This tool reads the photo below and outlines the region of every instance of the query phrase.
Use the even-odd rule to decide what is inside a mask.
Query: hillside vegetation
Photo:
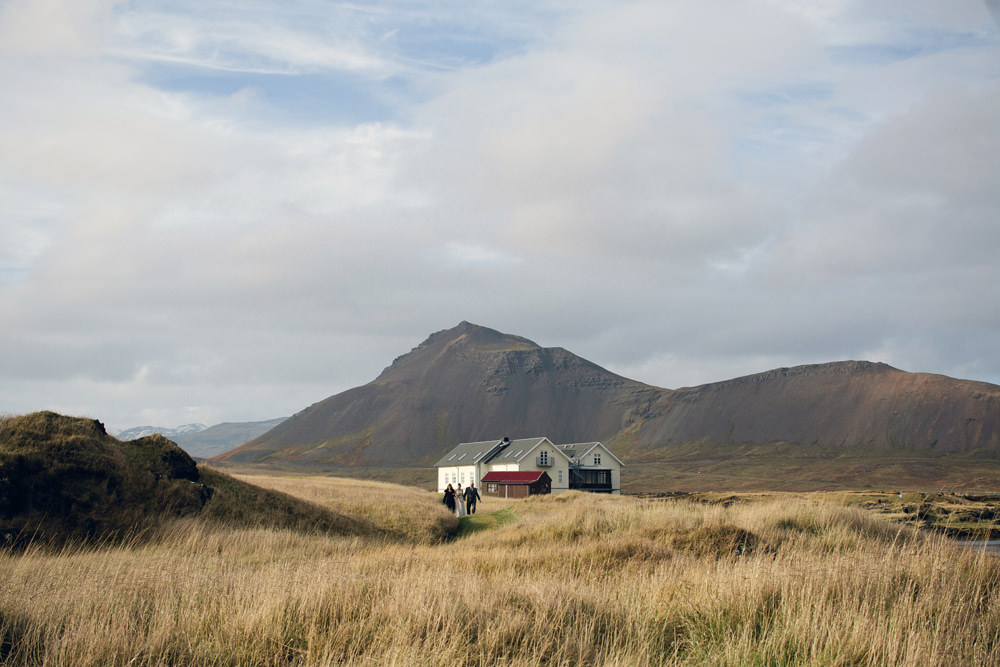
[[[423,528],[369,535],[327,535],[284,529],[227,527],[187,516],[164,527],[152,541],[52,553],[36,549],[0,555],[0,661],[9,665],[651,665],[883,665],[1000,664],[1000,560],[855,507],[845,506],[832,497],[794,496],[692,500],[651,500],[570,493],[521,501],[485,501],[458,540],[427,540],[428,527],[449,519],[434,493],[327,478],[271,478],[252,478],[325,508],[387,526],[406,520]]]
[[[95,420],[67,417],[47,411],[21,416],[0,418],[0,546],[22,546],[32,543],[55,546],[69,542],[93,542],[149,539],[161,528],[182,517],[229,527],[282,529],[344,535],[400,537],[399,524],[368,513],[347,512],[275,489],[266,489],[207,468],[202,469],[174,443],[158,434],[123,443],[105,432],[104,426]],[[427,528],[423,539],[442,539],[456,527],[446,521]],[[387,495],[393,503],[401,500],[399,492]]]
[[[164,516],[183,516],[199,512],[212,496],[212,489],[200,482],[198,470],[193,460],[165,437],[155,435],[124,443],[108,435],[100,421],[72,418],[49,412],[39,412],[24,416],[0,418],[0,533],[6,542],[28,538],[56,541],[64,539],[114,536],[140,530]]]

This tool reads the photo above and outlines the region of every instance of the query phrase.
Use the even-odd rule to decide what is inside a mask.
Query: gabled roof
[[[539,481],[543,475],[549,477],[545,471],[531,470],[526,471],[491,471],[482,477],[482,482],[496,482],[508,484],[530,484]]]
[[[543,442],[547,443],[552,446],[554,452],[558,452],[568,459],[568,457],[555,445],[545,437],[537,437],[510,441],[510,445],[490,459],[489,462],[498,464],[507,463],[519,463],[524,459]]]
[[[570,455],[578,462],[582,460],[585,456],[591,453],[595,448],[600,447],[602,451],[606,453],[616,460],[620,466],[624,467],[624,464],[607,446],[600,442],[589,442],[587,443],[567,444],[558,446],[562,449],[574,450],[574,453]]]
[[[561,444],[557,446],[566,456],[572,460],[576,459],[579,448],[584,447],[588,447],[594,443],[583,443],[581,444]]]
[[[454,466],[473,465],[478,462],[486,460],[498,451],[502,449],[504,444],[502,440],[492,440],[479,442],[461,443],[447,453],[436,463],[434,467]]]

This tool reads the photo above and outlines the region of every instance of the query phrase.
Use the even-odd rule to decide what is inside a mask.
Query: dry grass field
[[[300,496],[368,523],[371,534],[337,537],[269,528],[237,529],[186,518],[162,528],[147,542],[94,548],[66,547],[57,553],[38,549],[0,555],[0,663],[10,665],[823,665],[1000,665],[1000,560],[863,509],[818,496],[775,496],[748,502],[716,503],[567,494],[522,501],[483,502],[479,515],[463,520],[459,537],[448,537],[458,526],[433,493],[392,485],[328,478],[245,476],[247,481]]]

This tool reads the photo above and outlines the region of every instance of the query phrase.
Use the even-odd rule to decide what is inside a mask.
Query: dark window
[[[586,469],[571,470],[570,488],[574,488],[587,490],[606,491],[611,491],[611,471],[606,469],[600,470]]]

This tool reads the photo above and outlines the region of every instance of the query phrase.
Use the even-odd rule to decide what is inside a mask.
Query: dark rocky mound
[[[192,458],[174,443],[158,434],[124,443],[109,435],[97,420],[67,417],[49,411],[20,416],[0,418],[0,546],[19,546],[31,541],[56,545],[67,541],[114,540],[137,536],[173,518],[199,515],[218,522],[299,527],[344,533],[366,533],[366,527],[357,521],[340,516],[285,495],[261,489],[213,471],[202,474]]]
[[[197,513],[211,497],[213,491],[201,483],[196,463],[176,445],[160,434],[122,443],[109,435],[99,421],[66,417],[50,412],[40,412],[20,417],[7,417],[0,422],[0,535],[4,542],[34,538],[48,541],[72,538],[110,537],[124,534],[147,525],[151,517],[180,516]]]

